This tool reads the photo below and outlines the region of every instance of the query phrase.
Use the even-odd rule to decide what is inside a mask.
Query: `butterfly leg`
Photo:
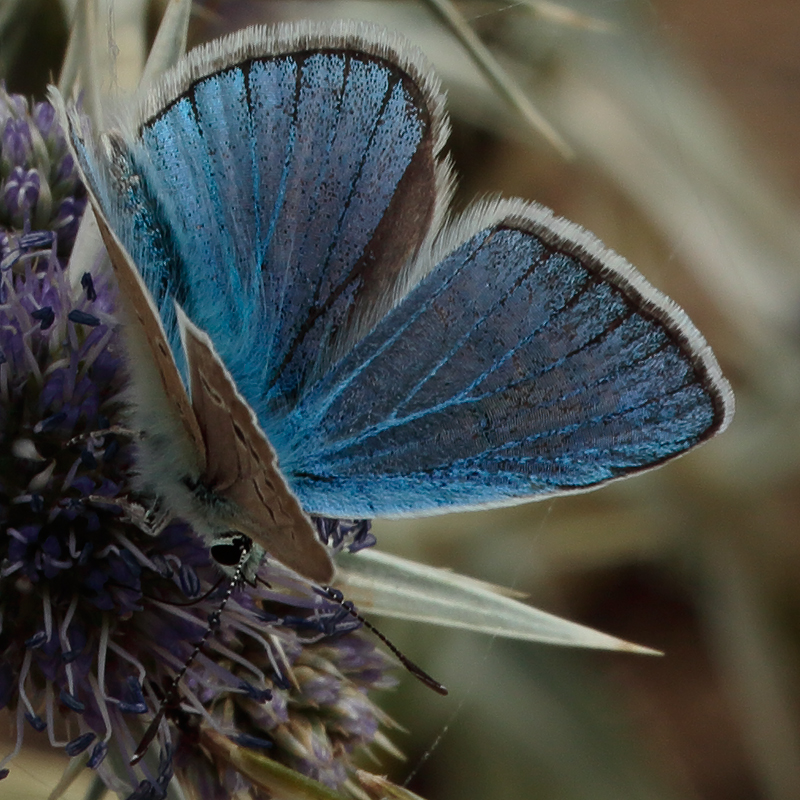
[[[121,426],[115,425],[106,428],[87,432],[74,437],[68,441],[67,446],[73,446],[77,444],[84,444],[88,442],[92,442],[98,445],[102,443],[102,438],[110,434],[119,435],[132,440],[137,440],[143,438],[145,432],[135,430]]]
[[[127,521],[132,523],[149,536],[155,538],[162,532],[173,519],[172,514],[166,509],[159,509],[147,508],[141,504],[122,498],[111,499],[98,495],[89,495],[84,502],[105,507],[113,507],[122,511]]]
[[[147,509],[145,516],[153,531],[153,535],[159,535],[170,523],[174,517],[169,508],[162,504],[161,498],[156,498],[151,507]]]

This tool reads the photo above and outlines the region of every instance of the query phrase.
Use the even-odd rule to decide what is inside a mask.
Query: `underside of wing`
[[[333,576],[333,568],[328,553],[317,537],[316,530],[281,474],[275,453],[259,427],[252,411],[243,400],[215,352],[209,338],[192,324],[178,308],[177,313],[190,379],[192,406],[205,443],[206,467],[198,482],[208,494],[209,520],[218,527],[228,527],[232,533],[243,533],[256,542],[271,556],[297,572],[320,583],[329,583]]]
[[[617,256],[586,232],[538,207],[511,201],[477,209],[442,240],[439,266],[309,392],[288,420],[281,448],[292,455],[282,466],[301,501],[312,513],[358,517],[433,513],[485,505],[501,505],[587,488],[657,465],[704,441],[726,425],[732,411],[732,395],[710,350],[685,314]]]

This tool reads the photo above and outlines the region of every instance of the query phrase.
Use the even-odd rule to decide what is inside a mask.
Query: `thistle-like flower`
[[[231,588],[209,556],[206,546],[179,520],[160,522],[149,513],[150,501],[133,495],[130,479],[136,464],[136,436],[122,427],[126,412],[124,354],[121,350],[113,279],[96,264],[76,276],[64,268],[86,202],[51,107],[41,102],[30,112],[22,97],[0,93],[2,266],[0,297],[0,706],[16,713],[16,747],[0,764],[3,777],[26,736],[44,733],[70,756],[81,756],[121,798],[162,797],[174,773],[185,777],[197,796],[223,798],[248,787],[254,797],[266,796],[270,779],[245,777],[220,750],[220,744],[269,757],[269,762],[341,790],[360,785],[351,755],[365,746],[385,742],[378,729],[389,721],[368,698],[368,691],[392,685],[388,658],[357,630],[361,623],[343,606],[275,564],[263,563],[255,586],[236,587],[221,615],[216,613]],[[319,536],[335,550],[370,545],[369,525],[318,521]],[[155,712],[163,706],[164,718],[150,752],[135,768],[128,763]],[[210,619],[219,622],[175,688],[174,680],[208,630]]]

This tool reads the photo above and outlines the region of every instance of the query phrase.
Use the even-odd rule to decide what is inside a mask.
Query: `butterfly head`
[[[169,501],[172,508],[181,508],[181,515],[206,542],[212,561],[236,584],[242,582],[255,586],[257,572],[267,553],[259,542],[270,542],[273,538],[292,537],[292,531],[277,530],[263,518],[257,518],[236,502],[224,496],[224,491],[218,491],[202,479],[190,479],[185,477],[176,488]],[[307,574],[307,569],[294,569],[301,574],[325,584],[329,579],[328,573],[316,574]],[[275,544],[270,550],[280,550]],[[325,550],[320,542],[320,549]]]
[[[234,583],[244,582],[250,585],[255,585],[257,570],[263,559],[265,554],[262,548],[255,544],[251,538],[235,531],[231,531],[227,534],[223,534],[213,541],[209,548],[209,552],[213,560],[220,569],[231,577]]]
[[[231,532],[230,537],[222,537],[210,547],[210,553],[215,562],[222,567],[236,567],[241,561],[244,555],[248,555],[252,547],[252,540],[245,536]]]

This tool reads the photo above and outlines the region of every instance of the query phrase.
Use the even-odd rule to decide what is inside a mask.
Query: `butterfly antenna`
[[[133,767],[143,758],[157,734],[158,729],[168,709],[177,705],[178,701],[178,686],[191,665],[206,643],[213,632],[219,627],[221,616],[235,588],[239,583],[242,577],[245,565],[249,556],[250,545],[243,543],[238,563],[233,576],[217,609],[208,615],[208,624],[201,638],[195,645],[193,650],[181,668],[172,679],[159,708],[144,734],[129,763]]]
[[[351,601],[346,601],[341,591],[330,587],[323,587],[322,591],[326,597],[340,605],[348,614],[357,620],[377,637],[399,660],[408,672],[434,691],[443,696],[448,696],[448,689],[432,677],[410,659],[377,628],[360,614],[355,609]]]

